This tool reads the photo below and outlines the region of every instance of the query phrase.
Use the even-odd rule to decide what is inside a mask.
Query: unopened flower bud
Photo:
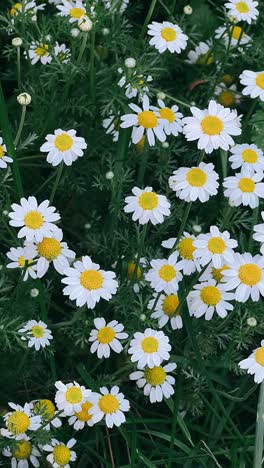
[[[257,319],[256,321],[255,317],[249,317],[247,320],[247,325],[251,327],[255,327],[257,324]]]
[[[109,35],[110,31],[109,28],[103,28],[102,30],[102,34],[105,36]]]
[[[183,10],[184,12],[184,14],[189,15],[191,15],[193,11],[192,7],[190,5],[186,5]]]
[[[90,229],[91,228],[91,224],[89,223],[87,223],[84,225],[85,229]]]
[[[125,59],[125,66],[128,68],[135,68],[136,66],[136,60],[132,57],[128,57],[130,58]]]
[[[81,31],[77,28],[73,28],[72,27],[71,32],[72,37],[76,38],[77,37],[79,36],[80,32]]]
[[[115,174],[111,171],[109,171],[105,174],[105,178],[108,180],[109,180],[113,179],[114,175]]]
[[[78,21],[78,25],[79,29],[83,32],[88,32],[92,29],[93,25],[93,23],[92,22],[88,16],[84,15]]]
[[[25,106],[29,105],[31,102],[31,95],[29,95],[29,94],[25,92],[26,93],[22,93],[17,96],[17,101],[20,105]]]
[[[3,210],[3,214],[4,216],[8,216],[9,212],[7,210]]]
[[[163,142],[162,145],[163,148],[165,149],[169,148],[169,143],[167,142]]]
[[[20,37],[16,37],[12,39],[12,45],[15,47],[20,47],[23,43],[22,39]]]
[[[30,290],[30,295],[32,298],[36,298],[39,294],[39,290],[36,288],[34,288]]]
[[[193,231],[197,233],[201,233],[202,229],[202,227],[200,225],[196,224],[194,225],[193,226]]]
[[[157,94],[157,98],[163,100],[167,97],[166,96],[165,93],[161,92],[158,92]]]
[[[146,315],[144,314],[140,314],[140,317],[139,317],[141,321],[145,321],[146,319]]]

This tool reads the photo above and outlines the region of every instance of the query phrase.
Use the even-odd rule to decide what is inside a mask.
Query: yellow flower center
[[[209,50],[207,53],[203,54],[201,54],[198,58],[196,62],[199,65],[209,65],[213,63],[214,61],[214,56],[211,52],[211,55]]]
[[[158,366],[152,368],[147,368],[144,372],[144,376],[146,380],[149,384],[153,386],[162,385],[166,379],[166,373],[163,368],[164,367]]]
[[[97,339],[100,343],[104,344],[108,344],[113,340],[115,336],[115,331],[112,329],[114,328],[108,327],[107,326],[100,329],[97,334]]]
[[[0,145],[0,159],[3,158],[4,154],[5,154],[4,149],[2,145]]]
[[[26,261],[24,256],[20,256],[18,259],[18,263],[21,268],[24,268],[25,266]]]
[[[214,306],[219,303],[219,302],[221,299],[221,293],[219,289],[217,287],[213,286],[205,286],[200,292],[200,296],[203,302],[208,305],[213,306]]]
[[[218,269],[212,267],[212,275],[213,279],[219,283],[223,279],[223,275],[222,272],[227,269],[230,268],[226,265],[222,265],[224,266]]]
[[[120,405],[118,400],[116,396],[109,394],[105,394],[107,395],[104,395],[100,398],[98,403],[99,407],[103,413],[108,414],[110,414],[115,412],[118,410]]]
[[[60,152],[64,152],[70,150],[72,147],[74,142],[72,137],[66,133],[62,133],[62,134],[57,135],[54,140],[54,145]]]
[[[144,192],[139,196],[138,201],[138,203],[140,207],[144,210],[151,210],[155,209],[158,205],[158,197],[156,193],[154,192]]]
[[[78,19],[85,15],[85,11],[83,9],[76,7],[75,8],[71,8],[70,11],[70,16],[73,18]]]
[[[193,187],[200,187],[204,186],[207,180],[207,176],[205,172],[202,169],[198,168],[193,168],[189,170],[186,176],[186,178],[190,186],[191,185]]]
[[[70,449],[63,444],[59,444],[61,445],[57,445],[53,448],[53,452],[54,462],[58,464],[60,467],[65,465],[69,463],[71,456],[71,454]]]
[[[12,17],[20,10],[22,10],[22,4],[20,3],[15,3],[11,9],[10,8],[10,13]]]
[[[24,223],[27,228],[35,230],[38,229],[43,226],[44,222],[44,218],[43,218],[42,214],[35,210],[32,210],[27,213],[24,218]]]
[[[241,178],[239,181],[239,187],[242,192],[250,193],[254,192],[255,188],[255,182],[250,178]]]
[[[241,266],[240,266],[239,270],[239,274],[238,274],[240,281],[248,286],[253,286],[259,283],[262,277],[262,273],[261,269],[255,264],[249,263]]]
[[[160,117],[164,119],[168,120],[169,123],[173,123],[176,120],[174,112],[169,108],[165,107],[166,108],[161,108],[159,111]]]
[[[44,238],[37,246],[38,254],[48,260],[53,260],[57,258],[61,252],[61,246],[60,242],[56,239],[52,238]]]
[[[44,56],[48,55],[49,48],[48,44],[42,44],[42,43],[35,49],[35,53],[39,56],[41,57]]]
[[[30,442],[26,440],[16,441],[16,447],[12,450],[12,454],[16,459],[21,460],[25,460],[29,458],[32,452],[32,446]]]
[[[223,91],[219,94],[218,98],[218,102],[224,106],[225,107],[229,107],[233,106],[236,102],[235,94],[231,91]]]
[[[152,353],[157,352],[159,347],[159,343],[157,339],[154,337],[146,337],[142,339],[141,346],[144,352],[147,353]]]
[[[236,8],[239,13],[248,13],[249,11],[249,7],[247,3],[243,1],[241,1],[236,4]]]
[[[87,401],[80,406],[82,406],[82,410],[80,412],[76,412],[75,415],[76,416],[78,420],[85,422],[90,420],[93,417],[87,412],[92,408],[93,404]]]
[[[170,27],[166,27],[162,29],[161,34],[162,37],[165,41],[170,42],[174,41],[176,39],[177,35],[176,31],[172,28]]]
[[[43,337],[45,333],[45,329],[42,327],[38,325],[34,325],[32,328],[32,335],[36,338],[41,338]]]
[[[75,386],[71,386],[73,387],[68,388],[65,394],[65,398],[68,403],[73,404],[77,404],[81,402],[83,398],[82,392],[80,388]]]
[[[176,276],[176,272],[177,273],[174,267],[170,265],[163,265],[159,270],[158,275],[159,273],[160,278],[167,282],[169,282],[173,280]]]
[[[218,117],[209,115],[205,117],[204,117],[201,122],[201,126],[204,133],[211,136],[219,135],[222,131],[224,127],[223,123]]]
[[[102,287],[104,279],[102,274],[98,271],[94,270],[86,270],[81,273],[80,278],[80,283],[85,289],[90,290],[94,290],[99,289]]]
[[[222,80],[225,84],[230,85],[234,82],[234,76],[233,76],[229,74],[224,74],[222,78]]]
[[[15,435],[21,434],[25,433],[28,429],[30,425],[30,419],[27,414],[22,411],[17,410],[12,413],[8,418],[7,423],[7,427],[10,432]]]
[[[232,26],[229,30],[232,35],[232,38],[238,41],[240,38],[242,39],[244,35],[242,28],[238,26]]]
[[[261,347],[257,349],[255,353],[255,358],[256,362],[262,366],[264,366],[264,347]]]
[[[180,240],[178,245],[177,248],[181,257],[187,260],[193,260],[193,254],[196,249],[197,248],[193,246],[194,239],[190,238],[184,238]]]
[[[252,164],[258,161],[258,156],[257,152],[251,149],[244,149],[242,153],[242,158],[244,161],[244,162]]]
[[[157,127],[158,121],[158,119],[154,112],[152,111],[146,110],[148,111],[143,111],[138,114],[138,124],[143,127],[147,129],[153,128]]]
[[[135,262],[129,262],[127,272],[127,276],[129,280],[131,280],[134,274],[136,266]],[[136,276],[138,280],[142,277],[142,271],[140,267],[138,265],[137,269],[137,273]]]
[[[177,295],[176,294],[173,294],[166,296],[164,300],[163,299],[162,307],[163,311],[166,315],[170,316],[175,314],[177,309],[179,305],[179,299]],[[180,315],[180,313],[179,313],[175,315]]]
[[[53,418],[55,414],[55,407],[51,400],[45,399],[41,399],[36,403],[34,407],[34,411],[36,414],[40,414],[42,417],[43,418],[47,420]]]
[[[224,241],[219,237],[213,237],[209,239],[208,244],[208,249],[211,253],[215,254],[219,254],[223,253],[226,248],[226,245]]]
[[[256,85],[262,89],[264,89],[264,73],[261,73],[257,75],[256,78]]]

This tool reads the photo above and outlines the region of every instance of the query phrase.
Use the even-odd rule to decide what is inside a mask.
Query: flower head
[[[125,398],[123,393],[119,392],[119,387],[113,386],[110,391],[105,387],[100,388],[100,393],[92,393],[91,400],[93,405],[89,412],[92,416],[93,424],[104,419],[107,427],[112,428],[114,425],[118,427],[126,420],[124,413],[125,412],[129,411],[130,407],[129,401]]]
[[[179,110],[179,109],[177,105],[173,105],[172,107],[167,107],[162,99],[158,99],[158,102],[159,108],[155,107],[153,107],[154,110],[158,112],[161,120],[163,124],[163,128],[166,135],[169,135],[178,136],[178,134],[182,132],[182,120],[183,114],[177,111]]]
[[[133,339],[131,340],[130,347],[128,350],[128,354],[131,354],[131,362],[138,362],[137,367],[142,370],[145,366],[152,368],[161,364],[163,360],[168,360],[170,356],[169,354],[171,347],[169,343],[169,339],[162,331],[158,331],[148,328],[142,333],[140,332],[136,332]]]
[[[91,331],[89,341],[92,342],[91,349],[91,354],[96,352],[99,359],[104,358],[102,357],[109,358],[110,356],[110,351],[112,350],[117,353],[120,353],[123,349],[123,348],[119,340],[128,338],[128,334],[123,332],[124,326],[115,320],[112,321],[106,324],[105,318],[94,318],[94,324],[96,328]]]
[[[29,246],[23,247],[16,247],[18,248],[11,247],[10,251],[5,255],[12,261],[7,264],[7,268],[19,268],[23,269],[23,281],[27,280],[29,276],[34,279],[37,279],[36,266],[34,263],[34,258],[35,260],[36,254],[35,249]]]
[[[243,95],[252,97],[253,98],[259,97],[261,101],[264,101],[264,71],[256,72],[248,70],[244,70],[240,75],[239,77],[240,79],[240,83],[245,86],[242,92]]]
[[[258,2],[253,0],[229,0],[226,4],[225,2],[225,7],[229,10],[230,14],[237,20],[235,21],[245,21],[250,24],[251,24],[252,20],[256,20],[259,13],[256,7],[258,6]]]
[[[155,259],[150,262],[151,268],[145,275],[145,279],[150,282],[150,286],[155,289],[156,292],[160,292],[163,291],[167,294],[176,293],[179,287],[179,282],[181,281],[182,277],[181,271],[183,267],[182,261],[178,261],[178,252],[176,251],[169,256],[168,260],[162,259]]]
[[[41,453],[39,451],[36,447],[31,444],[29,436],[23,435],[17,436],[15,447],[8,447],[3,450],[3,455],[7,457],[11,458],[11,468],[18,468],[29,467],[29,460],[35,468],[39,467],[40,465],[38,458],[41,457]]]
[[[224,195],[229,198],[230,202],[235,206],[243,205],[246,206],[250,206],[251,209],[256,208],[259,204],[259,199],[264,197],[264,183],[260,182],[263,180],[263,172],[254,173],[253,172],[243,167],[240,173],[236,173],[234,176],[226,177],[224,180],[223,185],[225,188]]]
[[[40,61],[42,65],[46,65],[52,61],[52,57],[50,54],[50,48],[49,44],[41,42],[37,42],[33,41],[30,45],[30,47],[28,53],[31,64],[33,65]]]
[[[43,446],[44,451],[50,452],[46,458],[49,463],[55,468],[70,468],[70,462],[75,461],[77,456],[75,451],[70,449],[75,445],[76,441],[75,439],[71,439],[65,444],[61,442],[56,439],[51,439],[50,443]]]
[[[233,154],[229,157],[229,161],[232,163],[231,166],[232,169],[244,168],[248,170],[252,170],[256,172],[264,171],[264,158],[262,150],[254,144],[238,144],[231,148],[230,151]]]
[[[253,375],[254,375],[254,379],[255,383],[261,383],[264,379],[264,340],[261,341],[261,346],[254,350],[252,354],[247,358],[239,362],[239,367],[242,369],[246,369],[248,374]]]
[[[133,196],[129,196],[125,198],[126,207],[125,205],[124,210],[127,213],[133,213],[132,218],[133,221],[139,221],[139,223],[143,225],[150,221],[153,225],[159,224],[163,222],[165,217],[170,215],[170,203],[164,195],[160,195],[153,191],[152,187],[147,187],[142,190],[136,187],[132,189]]]
[[[17,405],[13,403],[9,403],[9,405],[13,411],[8,413],[4,415],[4,419],[6,427],[6,429],[1,429],[1,434],[6,437],[17,438],[17,437],[27,433],[27,431],[35,431],[40,427],[41,423],[41,416],[35,416],[32,412],[29,404],[27,403],[23,406]]]
[[[84,154],[83,150],[87,148],[87,145],[84,138],[76,136],[76,130],[65,131],[61,129],[57,129],[53,134],[48,134],[46,137],[47,142],[41,146],[40,151],[48,153],[47,158],[47,162],[51,163],[54,166],[56,166],[63,162],[68,166],[71,166],[74,161],[75,161]]]
[[[213,266],[216,268],[221,268],[224,263],[231,262],[234,254],[233,249],[238,246],[237,240],[230,239],[230,235],[228,231],[220,232],[217,226],[210,226],[210,233],[206,234],[200,234],[194,242],[195,249],[194,256],[198,258],[202,266],[207,264],[212,261]]]
[[[130,380],[136,380],[137,388],[144,388],[144,395],[149,397],[151,403],[161,402],[163,398],[167,399],[171,397],[174,393],[173,385],[175,384],[175,379],[167,373],[174,371],[177,367],[176,363],[169,363],[164,366],[155,366],[151,368],[146,367],[143,371],[139,370],[130,374]]]
[[[68,416],[72,415],[76,412],[82,411],[82,404],[89,398],[91,394],[91,390],[84,387],[80,385],[75,381],[67,384],[62,383],[61,381],[57,381],[55,384],[57,391],[55,396],[55,400],[57,407],[59,411],[63,410],[64,415]]]
[[[179,53],[186,48],[187,44],[188,37],[184,34],[182,30],[178,25],[171,23],[167,21],[160,23],[153,21],[148,27],[148,35],[153,36],[150,41],[150,45],[155,47],[160,53],[164,53],[167,49],[172,53]]]
[[[174,330],[182,328],[183,324],[181,314],[179,307],[180,303],[179,298],[177,294],[170,294],[166,295],[162,294],[158,297],[158,293],[154,293],[152,298],[148,304],[148,309],[152,310],[155,304],[154,312],[151,314],[151,318],[158,319],[159,328],[163,328],[170,321],[171,328]]]
[[[28,342],[28,347],[30,348],[34,347],[37,352],[40,348],[44,348],[50,345],[50,342],[53,338],[51,331],[48,329],[46,324],[42,321],[30,320],[22,328],[18,330],[22,335],[21,339]]]
[[[70,18],[69,19],[69,23],[79,22],[78,21],[79,19],[86,15],[86,10],[81,0],[74,0],[70,1],[66,0],[61,0],[61,2],[57,5],[56,6],[59,11],[58,15],[61,16]]]
[[[6,169],[7,167],[7,163],[12,163],[13,161],[14,160],[7,155],[6,154],[6,150],[7,152],[6,146],[3,142],[3,140],[1,136],[0,138],[0,170],[2,169]]]
[[[205,316],[205,320],[211,320],[215,311],[219,317],[224,318],[226,317],[229,311],[233,310],[233,305],[229,301],[234,299],[235,297],[233,293],[227,292],[226,284],[219,283],[217,284],[215,280],[210,280],[203,283],[196,284],[193,291],[191,291],[188,297],[188,305],[190,314],[198,318]]]

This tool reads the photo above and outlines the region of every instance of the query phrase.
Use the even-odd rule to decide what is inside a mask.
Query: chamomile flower
[[[212,44],[208,42],[200,42],[195,48],[194,50],[189,51],[188,55],[188,59],[184,61],[190,64],[205,65],[209,65],[213,63],[214,61],[214,56],[212,52],[210,52],[210,50],[212,46]]]
[[[118,86],[125,89],[125,94],[128,99],[134,98],[138,96],[138,101],[142,101],[143,96],[148,94],[149,90],[148,83],[153,81],[153,77],[150,75],[138,74],[137,70],[132,73],[133,74],[125,72],[120,66],[118,69],[118,73],[122,75],[118,82]]]
[[[92,416],[93,423],[99,422],[104,418],[107,427],[111,428],[115,426],[119,427],[126,419],[124,413],[125,412],[129,411],[130,407],[129,401],[125,399],[124,394],[119,392],[119,387],[113,386],[110,391],[105,387],[101,387],[100,390],[101,393],[97,393],[93,392],[90,399],[93,405],[89,412]]]
[[[31,402],[31,404],[32,412],[36,415],[37,415],[41,416],[42,422],[46,422],[47,424],[42,428],[49,431],[52,426],[52,428],[56,428],[61,427],[62,423],[59,417],[55,416],[60,412],[56,411],[56,410],[55,406],[51,400],[45,399],[38,399],[40,400],[35,400]]]
[[[142,333],[140,332],[136,332],[133,339],[131,340],[130,347],[128,350],[128,354],[131,354],[131,362],[137,362],[138,369],[142,369],[146,366],[152,368],[160,365],[163,360],[168,360],[170,357],[169,352],[171,351],[171,347],[169,343],[169,339],[162,331],[158,331],[148,328]]]
[[[11,205],[12,210],[8,215],[11,219],[9,222],[10,225],[21,229],[18,232],[18,238],[22,238],[25,237],[27,241],[35,240],[39,243],[44,237],[53,235],[53,233],[58,232],[59,228],[54,223],[60,219],[60,215],[56,212],[56,208],[53,206],[49,206],[49,201],[45,200],[39,206],[35,196],[31,196],[27,199],[21,197],[20,205],[15,203]]]
[[[57,57],[60,63],[66,64],[70,62],[71,56],[71,52],[69,48],[67,48],[65,44],[59,44],[57,41],[54,48],[54,53],[56,57]]]
[[[253,98],[259,97],[261,101],[264,101],[264,71],[256,72],[248,70],[244,70],[240,75],[239,77],[240,79],[240,83],[245,86],[242,92],[243,95],[252,97]]]
[[[24,2],[17,2],[13,4],[10,10],[10,14],[12,18],[13,18],[19,15],[19,14],[30,15],[33,17],[35,16],[38,10],[42,10],[45,8],[45,4],[36,4],[35,0],[24,0]]]
[[[142,190],[136,187],[132,189],[133,196],[129,196],[125,198],[126,207],[125,205],[124,210],[127,213],[133,213],[132,218],[133,221],[138,221],[142,226],[150,221],[154,225],[158,224],[163,223],[165,217],[170,215],[170,203],[164,195],[160,195],[153,191],[152,187],[147,187]]]
[[[72,267],[66,269],[64,273],[66,277],[62,279],[62,283],[67,285],[63,290],[63,294],[68,295],[71,300],[76,300],[76,306],[81,307],[87,305],[88,309],[93,309],[97,303],[102,298],[109,301],[116,292],[118,287],[118,283],[115,278],[116,278],[115,272],[101,270],[99,265],[93,262],[89,256],[83,256],[81,261],[75,262]]]
[[[188,37],[184,34],[181,28],[177,25],[166,21],[160,23],[153,21],[148,27],[148,34],[152,37],[149,43],[150,45],[155,47],[160,53],[164,53],[167,49],[172,53],[179,53],[186,48],[187,44]]]
[[[176,192],[176,196],[187,202],[196,201],[197,199],[203,203],[207,202],[211,196],[216,195],[218,190],[219,185],[218,181],[219,175],[215,172],[213,163],[208,164],[201,162],[198,167],[194,167],[190,168],[182,167],[173,172],[173,176],[169,177],[169,185],[172,190]]]
[[[36,468],[40,466],[38,458],[41,457],[41,453],[39,451],[36,447],[32,445],[28,436],[22,435],[17,437],[16,443],[14,448],[8,447],[3,449],[2,454],[7,457],[11,458],[11,468],[29,468],[29,461]]]
[[[233,249],[237,247],[238,245],[237,241],[233,239],[230,239],[230,235],[228,231],[220,232],[217,226],[210,226],[210,233],[206,234],[200,234],[194,242],[195,249],[194,256],[199,259],[201,265],[204,266],[209,263],[212,262],[214,268],[221,268],[224,264],[232,261],[234,254]]]
[[[199,281],[202,282],[208,281],[213,279],[214,280],[218,283],[220,283],[224,282],[224,277],[223,272],[224,270],[230,268],[225,264],[219,268],[215,268],[211,262],[207,267],[203,273],[199,278]]]
[[[119,138],[119,133],[120,121],[119,117],[116,117],[110,112],[107,118],[103,119],[103,120],[102,124],[106,131],[106,134],[110,134],[111,135],[114,142],[117,142]]]
[[[69,383],[65,384],[58,380],[55,384],[57,391],[55,397],[55,402],[59,411],[63,411],[65,416],[69,416],[74,415],[74,413],[82,411],[82,404],[90,398],[91,394],[91,390],[79,385],[76,381]]]
[[[1,428],[1,433],[4,437],[17,438],[17,436],[21,436],[22,434],[26,434],[28,430],[33,431],[37,430],[41,425],[41,417],[37,415],[33,415],[30,408],[30,406],[27,402],[23,407],[19,405],[12,403],[8,403],[10,407],[13,411],[9,412],[4,415],[4,419],[6,428]]]
[[[135,145],[140,141],[145,132],[150,147],[155,145],[155,136],[159,141],[163,142],[166,140],[166,136],[163,130],[163,123],[158,113],[150,109],[149,99],[145,94],[142,101],[142,108],[141,108],[135,104],[129,104],[129,107],[136,113],[132,114],[128,114],[121,116],[121,123],[120,127],[123,128],[133,127],[132,134],[132,141]]]
[[[249,357],[239,362],[238,366],[242,369],[246,369],[248,374],[253,375],[254,375],[254,379],[255,383],[261,383],[264,379],[264,340],[261,341],[261,346],[257,348],[251,353]]]
[[[68,420],[69,425],[74,426],[72,427],[76,430],[80,430],[84,428],[86,424],[87,425],[91,428],[94,424],[93,419],[92,421],[92,416],[89,412],[93,405],[89,400],[88,400],[81,404],[81,411],[77,412],[74,413]]]
[[[92,354],[96,352],[99,359],[106,358],[110,358],[110,351],[112,350],[117,353],[119,353],[123,350],[123,346],[121,344],[119,340],[128,338],[128,334],[123,332],[124,326],[120,323],[114,320],[106,324],[105,318],[94,318],[94,324],[96,328],[91,331],[89,340],[92,344],[90,350]]]
[[[51,331],[48,329],[46,324],[42,321],[30,320],[22,328],[17,331],[24,335],[20,337],[22,341],[28,341],[28,347],[30,348],[34,347],[37,352],[40,348],[44,348],[50,345],[50,342],[53,338]]]
[[[45,137],[47,141],[40,147],[40,151],[48,153],[47,158],[47,162],[53,164],[51,165],[56,166],[63,162],[68,166],[71,166],[74,161],[75,161],[84,154],[83,150],[87,148],[87,145],[84,138],[76,136],[76,130],[72,130],[66,131],[61,129],[57,129],[53,134],[49,134]]]
[[[235,176],[226,177],[223,182],[223,185],[225,189],[224,194],[227,198],[228,197],[233,206],[238,206],[242,204],[244,206],[250,206],[250,208],[256,208],[259,204],[259,199],[264,197],[264,183],[260,183],[263,179],[263,172],[253,173],[247,169],[242,168],[241,172],[234,175]]]
[[[3,140],[1,136],[0,139],[0,169],[6,169],[7,167],[7,163],[12,163],[13,161],[13,159],[6,155],[6,150],[7,152],[6,146],[3,142]]]
[[[174,330],[182,328],[183,324],[182,320],[181,313],[178,309],[179,305],[179,298],[177,294],[171,294],[167,295],[161,294],[158,298],[158,293],[154,293],[152,298],[148,304],[148,309],[152,310],[155,304],[154,312],[151,314],[151,318],[158,319],[159,328],[162,328],[170,321],[171,328]]]
[[[171,238],[167,240],[162,242],[162,247],[170,249],[175,248],[173,249],[177,250],[182,260],[182,271],[184,275],[190,275],[196,271],[200,271],[200,265],[198,260],[194,256],[194,252],[196,251],[196,247],[194,245],[195,236],[191,235],[185,231],[176,246],[175,243],[177,238]]]
[[[157,111],[163,124],[163,128],[166,135],[169,135],[178,136],[178,134],[182,132],[182,120],[183,114],[177,111],[179,110],[179,109],[177,105],[173,105],[172,107],[167,107],[162,99],[158,99],[158,102],[159,108],[153,106],[153,110]]]
[[[215,89],[215,95],[217,96],[217,100],[219,104],[223,105],[225,107],[233,107],[239,104],[241,100],[241,95],[237,92],[237,88],[235,84],[232,85],[228,87],[223,83],[219,83],[219,84]]]
[[[69,19],[69,23],[73,23],[76,22],[85,15],[86,15],[86,10],[81,0],[71,1],[65,0],[61,0],[60,4],[56,5],[56,7],[59,11],[58,16],[68,17]]]
[[[237,20],[235,21],[245,21],[250,24],[251,24],[252,20],[256,20],[259,13],[256,7],[258,6],[258,2],[253,0],[229,0],[228,3],[225,3],[225,7],[229,10],[230,14]]]
[[[70,468],[70,462],[74,462],[76,460],[77,456],[75,451],[71,450],[75,444],[76,440],[72,438],[65,444],[61,442],[56,439],[51,439],[50,444],[47,444],[42,447],[44,451],[50,452],[46,458],[53,468]]]
[[[46,43],[33,41],[30,45],[28,52],[28,55],[32,65],[35,65],[39,60],[44,66],[52,61],[52,57],[50,54],[50,46]]]
[[[264,257],[259,255],[253,256],[247,252],[243,254],[235,253],[232,263],[228,265],[228,269],[223,270],[222,275],[223,273],[227,286],[227,290],[235,290],[235,300],[239,302],[246,302],[250,297],[255,302],[259,301],[260,295],[264,297]]]
[[[226,25],[225,25],[216,29],[215,34],[215,38],[218,39],[223,38],[224,44],[225,42],[226,47],[228,47],[229,41],[232,47],[234,47],[238,45],[240,46],[244,46],[250,43],[251,42],[251,38],[245,33],[241,27],[236,25],[231,25],[228,29]],[[230,40],[230,35],[231,37],[231,43]]]
[[[198,140],[198,149],[204,150],[208,154],[219,148],[227,150],[234,145],[234,141],[231,135],[236,136],[241,134],[241,128],[240,118],[235,110],[232,111],[215,102],[214,100],[210,100],[208,109],[201,110],[196,107],[191,107],[191,111],[194,117],[187,117],[183,119],[183,132],[188,142],[189,141]]]
[[[182,278],[182,274],[180,270],[184,269],[182,261],[178,261],[178,252],[176,251],[169,256],[168,260],[164,259],[155,259],[150,262],[151,268],[145,275],[145,279],[150,282],[150,286],[157,292],[163,291],[167,294],[171,294],[177,292],[179,288],[179,283]]]
[[[262,150],[254,144],[238,144],[231,148],[230,151],[233,154],[229,157],[229,161],[232,163],[231,166],[232,169],[243,168],[257,172],[264,171],[264,159]]]
[[[151,368],[147,367],[143,370],[139,370],[132,373],[129,375],[130,380],[136,380],[137,388],[144,388],[144,395],[149,397],[151,403],[161,402],[163,398],[167,399],[171,397],[174,393],[173,385],[175,384],[175,379],[167,373],[174,371],[177,367],[176,363],[169,363],[164,366],[155,366]]]
[[[214,280],[210,280],[210,281],[197,284],[194,286],[194,290],[190,292],[187,301],[190,314],[198,318],[205,316],[205,320],[211,320],[215,312],[219,317],[224,318],[226,317],[229,311],[233,310],[233,305],[229,301],[235,300],[235,296],[233,293],[227,292],[226,284],[222,283],[218,283]]]
[[[253,231],[254,229],[253,239],[261,243],[261,247],[260,250],[263,255],[264,255],[264,224],[262,223],[254,226]],[[262,211],[261,214],[262,220],[264,220],[264,211]]]
[[[36,254],[35,249],[28,246],[26,247],[16,247],[18,248],[11,247],[10,251],[5,255],[12,261],[5,266],[10,269],[19,268],[24,269],[22,274],[23,282],[27,280],[29,276],[34,279],[38,278],[37,277],[36,268],[35,264],[31,265],[34,261]],[[25,270],[26,263],[27,261],[27,267]]]

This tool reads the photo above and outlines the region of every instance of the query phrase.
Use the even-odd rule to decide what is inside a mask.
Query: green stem
[[[50,204],[52,203],[58,187],[62,174],[63,170],[63,162],[61,162],[58,168],[56,177],[53,188],[51,193],[50,200]]]
[[[13,159],[12,167],[12,171],[17,195],[19,198],[23,197],[23,188],[21,176],[16,157],[16,152],[10,128],[10,124],[9,122],[7,109],[3,93],[1,82],[0,83],[0,126],[2,130],[4,142],[7,148],[8,155]]]
[[[137,277],[137,273],[143,249],[146,236],[147,228],[148,224],[146,223],[143,227],[141,234],[139,237],[138,253],[136,261],[135,268],[131,279],[131,283],[132,285],[135,281]]]
[[[152,0],[152,1],[143,26],[140,34],[139,39],[142,39],[144,36],[147,26],[148,25],[150,21],[156,5],[157,1],[158,0]]]
[[[84,34],[83,32],[83,37],[81,46],[78,57],[76,63],[76,67],[78,67],[81,62],[83,55],[84,52],[87,44],[88,34],[86,31]]]
[[[148,155],[149,151],[148,150],[149,148],[147,140],[147,137],[145,137],[145,141],[143,154],[142,156],[138,174],[137,181],[137,186],[140,187],[141,187],[143,183],[148,161]]]
[[[258,103],[258,99],[256,98],[255,98],[252,103],[250,107],[246,117],[243,123],[243,132],[244,132],[248,125],[250,119]]]
[[[15,149],[17,146],[19,141],[23,128],[25,120],[26,112],[26,107],[24,104],[22,107],[21,119],[20,120],[19,126],[16,137],[15,138],[14,143]]]
[[[254,227],[257,223],[259,211],[259,206],[257,206],[257,207],[253,209],[252,217],[251,228],[249,238],[248,246],[248,250],[250,253],[252,249],[253,239],[253,233]]]
[[[20,92],[21,88],[21,70],[20,57],[21,59],[20,47],[17,47],[17,79],[18,89]]]
[[[166,93],[167,92],[164,92],[165,96],[169,99],[176,102],[177,103],[185,107],[189,108],[192,106],[187,103]],[[161,91],[157,89],[153,88],[153,91],[157,92],[155,93],[160,93]]]
[[[258,407],[257,409],[256,426],[255,447],[254,452],[254,468],[262,468],[263,452],[264,429],[264,381],[263,381],[260,386],[259,392]]]
[[[172,468],[173,450],[176,431],[178,414],[180,401],[181,391],[182,379],[182,375],[179,370],[179,376],[176,389],[175,388],[174,407],[173,412],[172,427],[171,432],[170,445],[168,461],[168,468]]]
[[[90,94],[93,102],[94,100],[95,102],[95,84],[94,77],[95,79],[94,68],[94,61],[95,43],[95,31],[96,30],[92,29],[91,34],[91,41],[90,60]]]

